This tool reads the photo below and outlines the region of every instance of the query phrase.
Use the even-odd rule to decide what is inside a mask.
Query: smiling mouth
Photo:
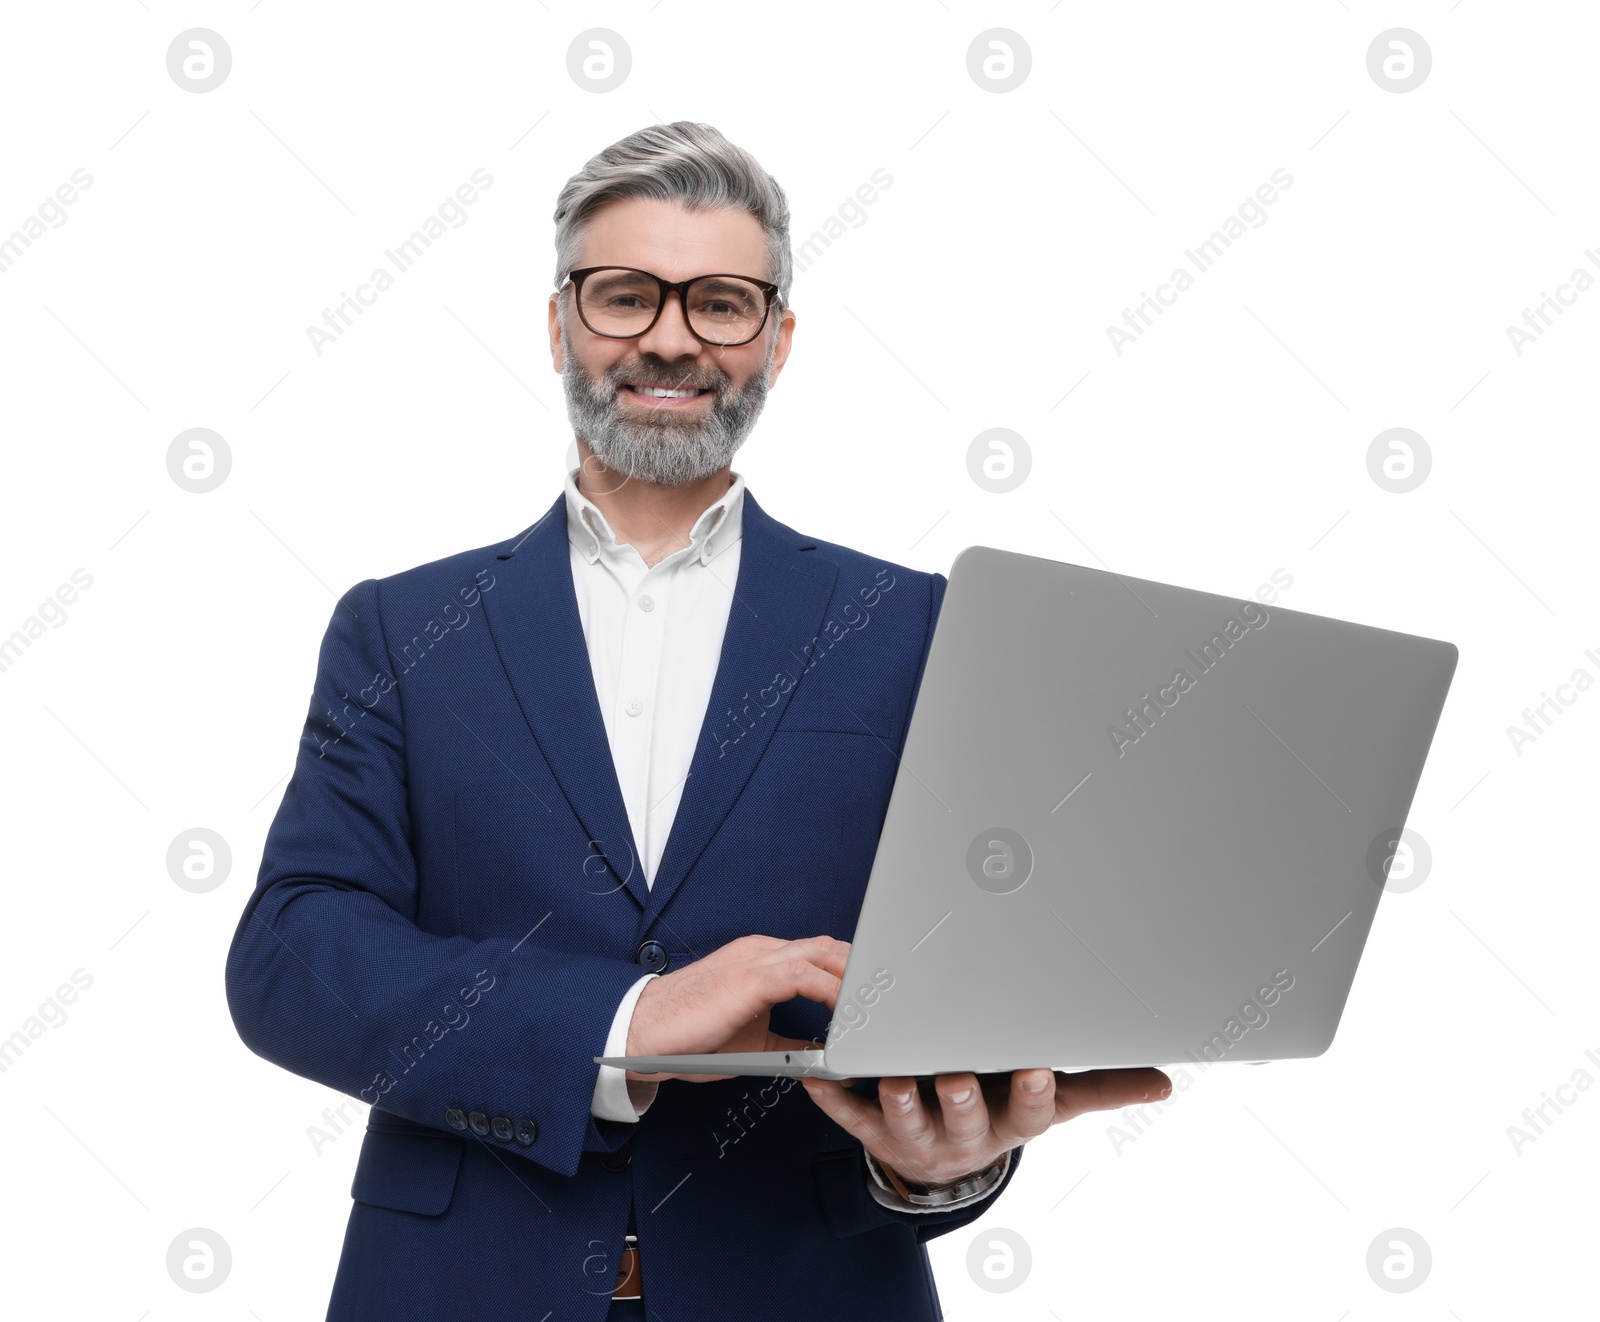
[[[672,388],[646,385],[640,386],[624,382],[620,391],[631,394],[638,398],[652,401],[693,399],[711,392],[710,388]]]

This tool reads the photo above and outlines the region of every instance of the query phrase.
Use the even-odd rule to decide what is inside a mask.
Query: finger
[[[697,958],[694,963],[713,966],[744,962],[761,957],[786,946],[800,945],[823,952],[831,946],[841,947],[847,957],[850,944],[825,935],[797,940],[756,933],[737,938]]]
[[[1147,1101],[1165,1100],[1171,1094],[1171,1081],[1162,1071],[1152,1068],[1121,1068],[1056,1075],[1057,1083],[1055,1098],[1057,1120],[1068,1120],[1086,1112],[1117,1109]]]
[[[800,1081],[807,1094],[817,1106],[844,1129],[870,1146],[875,1143],[881,1146],[881,1113],[872,1101],[852,1093],[842,1083],[802,1075]]]
[[[784,939],[762,934],[751,934],[734,940],[694,960],[692,964],[707,968],[714,968],[746,962],[759,958],[790,943]]]
[[[829,936],[821,936],[801,939],[785,943],[789,948],[783,954],[803,958],[829,971],[842,979],[850,951],[850,943],[838,940]]]
[[[719,961],[726,962],[746,960],[766,953],[786,943],[783,939],[763,934],[751,934],[736,939],[710,952],[702,958],[707,961]]]
[[[975,1075],[969,1072],[946,1074],[936,1077],[935,1088],[941,1109],[943,1130],[946,1141],[953,1144],[974,1146],[989,1141],[991,1134],[991,1116]]]
[[[1007,1139],[1024,1142],[1046,1131],[1059,1119],[1056,1095],[1058,1090],[1057,1077],[1049,1068],[1017,1070],[1013,1072],[1003,1113],[997,1116],[994,1126],[996,1133]]]
[[[881,1162],[899,1169],[909,1169],[917,1161],[887,1131],[883,1111],[877,1102],[849,1091],[846,1086],[836,1081],[805,1077],[800,1081],[814,1103]]]
[[[822,1004],[831,1010],[835,1006],[842,983],[842,977],[801,957],[791,955],[747,966],[742,971],[747,991],[763,1010],[799,996]]]
[[[899,1148],[912,1152],[926,1152],[938,1142],[939,1132],[934,1113],[924,1102],[914,1078],[903,1076],[881,1078],[878,1090],[878,1101],[888,1141]]]

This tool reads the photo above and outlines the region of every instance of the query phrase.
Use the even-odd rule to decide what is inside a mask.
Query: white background
[[[931,1246],[948,1317],[1486,1318],[1595,1316],[1593,1191],[1600,1089],[1589,1089],[1519,1152],[1506,1131],[1581,1069],[1600,1080],[1600,1016],[1593,981],[1594,688],[1518,754],[1506,730],[1579,668],[1600,679],[1593,588],[1594,390],[1600,292],[1588,291],[1519,355],[1506,330],[1600,249],[1593,8],[1575,3],[983,4],[348,5],[107,3],[6,5],[0,56],[0,237],[19,227],[80,167],[94,182],[0,277],[5,482],[0,637],[19,627],[79,567],[94,581],[0,676],[7,856],[0,1036],[22,1029],[77,968],[93,983],[0,1074],[6,1156],[6,1313],[21,1317],[290,1319],[321,1316],[336,1263],[359,1135],[314,1147],[307,1132],[340,1097],[251,1056],[235,1035],[222,996],[222,964],[296,749],[321,634],[347,586],[521,531],[555,498],[571,437],[544,336],[556,191],[592,153],[653,120],[704,119],[753,152],[789,193],[798,244],[883,168],[894,181],[794,283],[795,352],[737,466],[767,510],[802,531],[929,571],[978,542],[1243,597],[1284,569],[1284,606],[1455,641],[1462,659],[1409,821],[1434,854],[1425,884],[1384,900],[1336,1043],[1322,1059],[1208,1073],[1120,1152],[1096,1115],[1041,1138],[992,1218]],[[481,166],[495,181],[452,229],[320,357],[305,330]],[[1280,167],[1294,183],[1137,343],[1114,352],[1112,325]],[[1033,1275],[1010,1295],[984,1293],[967,1277],[966,1249],[985,1224],[1016,1230],[1033,1247]],[[234,1268],[217,1293],[186,1294],[166,1274],[168,1243],[196,1225],[227,1239]],[[968,478],[966,447],[991,426],[1020,432],[1034,456],[1029,481],[1000,497]],[[217,491],[191,495],[167,476],[166,447],[191,426],[224,436],[234,468]],[[1396,496],[1368,477],[1367,445],[1396,425],[1425,436],[1434,466],[1419,489]],[[167,75],[167,46],[194,25],[225,37],[234,68],[215,92],[190,94]],[[234,856],[222,887],[191,895],[167,875],[168,844],[197,825],[220,832]],[[1367,1246],[1391,1226],[1420,1233],[1434,1258],[1421,1289],[1393,1295],[1368,1277]],[[599,25],[626,39],[634,69],[615,92],[584,91],[566,71],[572,38]],[[1367,73],[1368,44],[1396,25],[1427,39],[1433,71],[1414,92],[1386,92]],[[969,44],[996,25],[1027,41],[1033,70],[1015,92],[985,91],[966,71]]]

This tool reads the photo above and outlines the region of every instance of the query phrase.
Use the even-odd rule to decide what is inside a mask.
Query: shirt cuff
[[[655,1098],[660,1083],[629,1081],[624,1067],[599,1065],[590,1111],[595,1117],[626,1123],[636,1123]],[[608,1056],[626,1055],[627,1038],[635,1006],[647,982],[659,974],[649,973],[640,978],[627,992],[618,1006],[602,1054]]]
[[[1012,1153],[1008,1150],[1003,1156],[999,1179],[988,1189],[935,1207],[912,1204],[892,1188],[884,1177],[879,1164],[871,1152],[863,1149],[871,1179],[868,1187],[871,1194],[879,1204],[892,1210],[915,1213],[942,1213],[960,1209],[988,1198],[1004,1179],[1010,1167]]]

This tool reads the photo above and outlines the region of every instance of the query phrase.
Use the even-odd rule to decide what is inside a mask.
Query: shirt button
[[[638,604],[641,610],[650,611],[654,609],[655,604],[653,599],[650,595],[645,595],[639,599]]]
[[[627,713],[632,716],[636,716],[642,713],[643,709],[643,703],[636,700],[628,703],[625,709]]]

